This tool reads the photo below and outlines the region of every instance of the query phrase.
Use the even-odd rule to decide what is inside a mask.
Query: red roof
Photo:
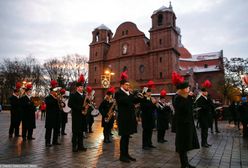
[[[180,47],[179,49],[178,47],[178,50],[180,54],[180,58],[192,58],[192,56],[190,52],[185,48],[184,47]]]

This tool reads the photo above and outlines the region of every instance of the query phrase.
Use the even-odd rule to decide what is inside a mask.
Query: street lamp
[[[103,75],[101,75],[101,83],[103,88],[109,88],[110,87],[111,77],[112,76],[116,73],[112,72],[110,68],[109,68],[105,70]]]

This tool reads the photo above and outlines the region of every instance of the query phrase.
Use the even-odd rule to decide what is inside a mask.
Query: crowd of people
[[[211,86],[211,82],[207,80],[202,84],[201,91],[196,95],[190,91],[189,83],[181,76],[174,71],[172,75],[172,82],[175,86],[177,90],[170,103],[166,97],[166,89],[161,90],[159,98],[152,97],[152,90],[155,86],[154,81],[149,81],[142,91],[132,89],[128,80],[127,72],[122,72],[119,89],[116,91],[114,87],[110,87],[107,91],[105,96],[98,109],[102,117],[101,127],[103,127],[104,143],[111,143],[112,130],[116,119],[118,127],[118,133],[120,137],[120,155],[119,160],[128,163],[137,159],[129,154],[129,141],[132,134],[137,133],[137,126],[139,121],[141,121],[142,129],[142,150],[151,150],[156,147],[152,141],[153,131],[155,127],[157,131],[157,143],[166,143],[165,134],[169,128],[176,133],[175,144],[176,150],[179,154],[182,168],[190,168],[194,167],[188,162],[187,151],[194,149],[199,149],[200,146],[195,125],[194,111],[196,111],[201,134],[201,147],[208,148],[212,146],[208,142],[208,132],[209,128],[213,133],[213,124],[215,124],[215,132],[219,134],[217,111],[221,109],[215,105],[211,97],[208,93],[208,90]],[[87,151],[84,141],[85,132],[93,133],[92,126],[94,122],[94,117],[98,115],[98,111],[94,116],[92,113],[96,108],[94,101],[94,90],[89,86],[85,87],[85,80],[82,74],[76,83],[76,89],[72,92],[67,91],[58,86],[58,82],[52,79],[49,94],[40,105],[41,119],[45,118],[45,146],[48,148],[54,145],[62,145],[58,140],[58,136],[66,136],[65,128],[68,121],[68,113],[71,113],[72,131],[72,152]],[[34,140],[33,134],[33,130],[36,126],[35,116],[36,108],[31,98],[32,88],[32,84],[23,85],[17,81],[13,94],[10,98],[11,110],[11,119],[9,131],[9,138],[22,136],[23,141],[30,140]],[[230,108],[237,116],[234,122],[238,124],[239,129],[239,121],[241,121],[243,128],[243,136],[248,137],[247,127],[248,121],[248,107],[246,98],[243,96],[241,104],[235,102],[231,104]],[[19,130],[21,123],[22,127],[21,136]]]

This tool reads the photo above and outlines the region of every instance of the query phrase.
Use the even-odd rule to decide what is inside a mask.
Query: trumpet
[[[104,121],[108,123],[110,120],[115,114],[114,110],[113,110],[116,104],[116,103],[115,99],[111,100],[113,101],[113,103],[110,108],[105,118],[104,117]]]

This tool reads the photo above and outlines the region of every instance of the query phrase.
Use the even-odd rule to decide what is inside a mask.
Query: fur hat
[[[107,91],[107,95],[113,95],[115,92],[115,88],[114,87],[110,87]]]

